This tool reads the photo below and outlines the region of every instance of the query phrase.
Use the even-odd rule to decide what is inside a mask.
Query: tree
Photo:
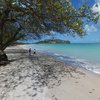
[[[8,59],[4,51],[6,48],[7,47],[18,40],[27,38],[27,36],[34,34],[38,37],[40,36],[39,33],[43,34],[48,33],[52,33],[49,31],[55,31],[63,33],[64,32],[69,31],[71,35],[78,34],[79,36],[83,36],[85,34],[84,27],[84,20],[96,22],[98,18],[99,17],[95,15],[98,13],[93,13],[93,12],[90,7],[86,5],[86,1],[82,6],[82,7],[77,10],[72,6],[70,1],[68,0],[1,0],[0,3],[0,62],[4,61],[8,61]]]

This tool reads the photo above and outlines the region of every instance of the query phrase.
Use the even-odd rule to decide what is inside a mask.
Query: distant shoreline
[[[45,54],[50,55],[61,61],[62,61],[69,65],[76,67],[78,66],[79,67],[85,68],[85,69],[97,74],[100,74],[100,73],[99,69],[94,69],[97,67],[99,68],[99,64],[95,66],[95,64],[97,63],[93,62],[92,63],[88,61],[88,59],[86,60],[85,54],[87,57],[87,55],[90,56],[92,59],[92,53],[94,55],[92,52],[96,53],[95,52],[94,50],[93,52],[94,48],[92,51],[92,47],[91,50],[89,49],[87,49],[87,45],[89,48],[88,44],[80,45],[80,43],[78,47],[76,46],[79,44],[74,45],[75,44],[69,44],[67,45],[63,44],[32,44],[34,45],[29,44],[31,45],[23,45],[25,46],[24,48],[27,46],[30,48],[34,49],[38,49],[36,50],[41,53],[41,52],[43,53],[47,53]],[[74,50],[78,52],[75,53],[78,54],[76,53],[83,51],[79,57],[76,56],[78,55],[70,55],[72,56],[68,55],[68,51],[70,54],[71,52],[70,53],[71,50],[74,51]],[[92,44],[91,43],[90,48],[91,46],[94,47],[96,46]],[[85,53],[87,52],[90,51],[88,54]],[[83,59],[80,57],[85,57]],[[64,45],[65,47],[63,50]],[[90,53],[91,55],[88,55]],[[92,65],[93,67],[93,68],[91,67]],[[99,45],[98,43],[97,46]],[[59,45],[60,45],[60,49],[59,46]],[[47,46],[46,48],[44,47]],[[79,47],[79,51],[78,50]],[[97,61],[99,61],[98,59]],[[72,53],[73,54],[73,51]]]
[[[14,45],[21,45],[28,44],[26,45],[31,44],[38,44],[36,42],[30,43],[18,42],[13,44]],[[72,42],[69,44],[100,44],[100,43],[72,43]],[[56,43],[59,44],[65,44],[63,43]],[[45,44],[45,43],[44,42],[44,44]],[[49,44],[49,43],[48,42],[48,44]]]

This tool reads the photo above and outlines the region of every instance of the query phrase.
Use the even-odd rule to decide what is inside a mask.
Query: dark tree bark
[[[2,43],[2,41],[0,41],[0,65],[4,65],[9,63],[8,57],[7,56],[5,52],[4,51],[7,47],[11,45],[17,40],[17,36],[21,30],[23,28],[20,26],[13,35],[6,40],[6,41]],[[0,34],[3,34],[3,30],[2,33]],[[21,36],[20,35],[20,37],[21,37]],[[0,37],[0,39],[1,39],[1,38]]]
[[[0,65],[4,65],[8,64],[9,60],[8,62],[8,58],[6,54],[3,50],[0,50]]]

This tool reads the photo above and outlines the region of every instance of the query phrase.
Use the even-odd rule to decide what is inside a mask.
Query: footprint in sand
[[[95,91],[95,89],[91,89],[94,91]]]
[[[56,97],[55,100],[58,100]]]
[[[52,97],[54,100],[58,100],[55,96],[54,94]]]
[[[95,91],[95,89],[91,89],[93,90],[88,93],[93,93],[91,92]]]
[[[75,83],[79,83],[77,80]]]
[[[36,93],[31,96],[34,97],[38,94]]]

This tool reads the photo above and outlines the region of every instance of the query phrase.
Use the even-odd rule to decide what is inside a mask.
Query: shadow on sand
[[[27,95],[33,98],[34,97],[40,92],[42,93],[43,87],[54,88],[52,87],[59,86],[61,83],[61,78],[64,77],[70,77],[74,78],[73,73],[81,74],[85,74],[83,73],[77,72],[76,68],[68,67],[63,63],[61,62],[59,62],[50,57],[45,56],[38,54],[33,54],[30,56],[28,55],[27,50],[10,50],[6,51],[9,57],[11,64],[8,65],[4,67],[5,66],[1,66],[0,69],[0,87],[1,91],[0,96],[0,100],[1,100],[7,96],[8,92],[18,89],[16,88],[26,82],[26,80],[29,80],[29,83],[27,83],[28,85],[23,90],[26,94]]]

